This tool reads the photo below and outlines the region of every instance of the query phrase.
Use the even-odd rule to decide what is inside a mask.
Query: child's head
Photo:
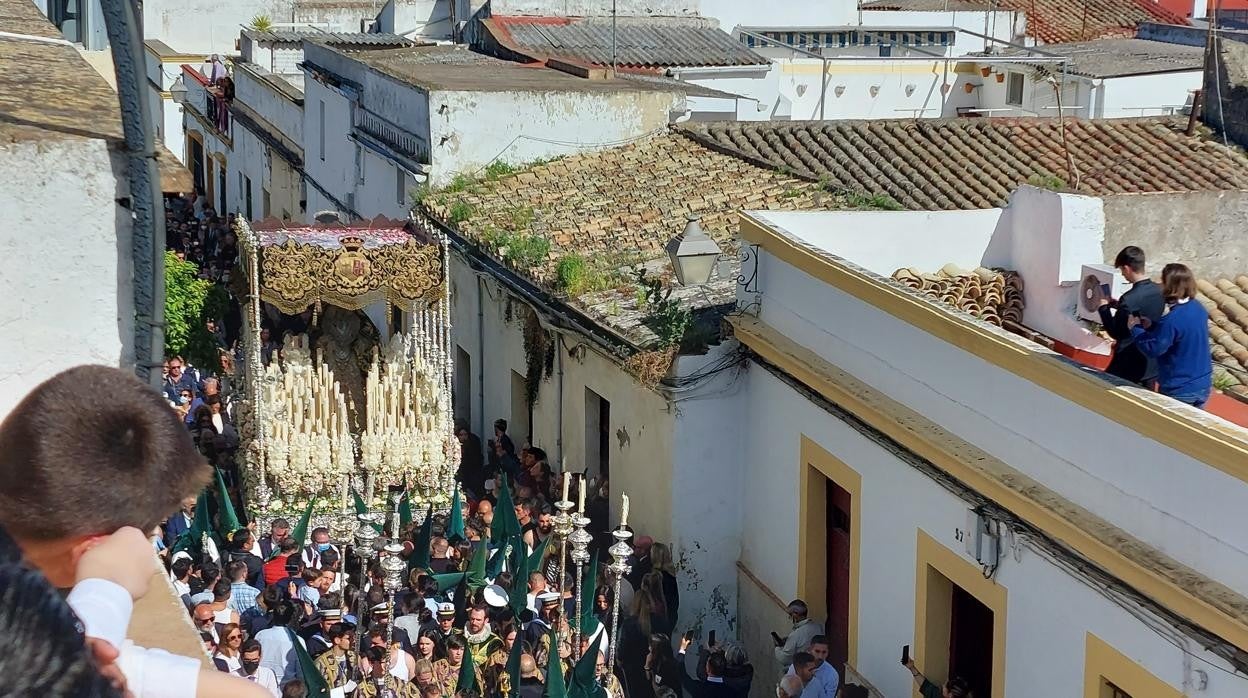
[[[148,531],[178,509],[181,500],[202,490],[212,472],[196,451],[189,433],[159,393],[124,371],[102,366],[80,366],[63,372],[39,385],[0,423],[0,522],[19,544],[27,558],[57,586],[70,586],[78,557],[94,537],[110,534],[125,525]],[[86,403],[75,398],[84,394],[108,397]]]

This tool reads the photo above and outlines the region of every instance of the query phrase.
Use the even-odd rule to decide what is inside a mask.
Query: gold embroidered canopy
[[[287,314],[296,314],[321,301],[349,310],[359,310],[377,301],[385,301],[410,310],[422,301],[428,303],[441,299],[444,293],[443,249],[435,238],[408,221],[379,217],[370,221],[346,224],[340,222],[308,225],[282,221],[272,218],[249,224],[240,218],[237,224],[239,239],[245,255],[257,255],[259,281],[250,280],[259,290],[261,299]]]

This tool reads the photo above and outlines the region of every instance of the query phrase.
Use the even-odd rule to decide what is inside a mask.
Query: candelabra
[[[364,586],[367,579],[369,563],[376,554],[373,545],[379,536],[373,525],[375,518],[373,514],[367,513],[357,515],[359,523],[353,534],[354,552],[360,562],[360,583],[356,606],[357,616],[357,623],[362,624],[365,617],[364,610],[365,597]],[[365,633],[360,633],[361,646],[366,637]]]
[[[574,658],[579,659],[581,655],[583,600],[583,579],[584,569],[591,559],[588,546],[593,540],[592,535],[585,529],[591,520],[579,512],[572,517],[573,530],[569,535],[568,539],[572,546],[571,559],[576,568],[575,577],[575,614],[573,630],[574,638]]]
[[[403,575],[406,570],[406,564],[402,559],[403,545],[393,540],[385,546],[380,566],[382,570],[383,578],[383,589],[387,594],[391,616],[387,621],[386,627],[387,635],[387,656],[390,655],[393,637],[393,610],[395,606],[395,599],[397,591],[402,587]]]
[[[568,537],[574,529],[572,517],[568,512],[574,507],[574,503],[566,498],[566,491],[564,498],[554,504],[558,512],[553,518],[553,531],[559,550],[558,577],[556,581],[560,591],[564,591],[565,581]]]
[[[611,613],[611,635],[608,652],[607,667],[609,672],[614,672],[619,633],[618,621],[621,599],[621,585],[623,578],[632,570],[628,560],[633,551],[632,547],[628,542],[632,536],[631,532],[622,526],[611,533],[616,541],[608,550],[613,559],[608,568],[613,576],[613,593]]]
[[[399,509],[403,494],[403,490],[395,488],[388,491],[389,515],[389,521],[390,527],[389,534],[390,540],[395,541],[400,539],[400,525],[401,518]]]

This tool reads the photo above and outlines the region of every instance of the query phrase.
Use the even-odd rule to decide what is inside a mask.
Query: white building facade
[[[1229,662],[1248,642],[1244,618],[1219,601],[1245,600],[1248,547],[1235,520],[1248,485],[1241,458],[1248,431],[1155,395],[1090,376],[1040,346],[912,294],[884,278],[900,265],[1017,266],[1031,237],[1058,251],[1028,270],[1028,314],[1051,310],[1030,295],[1055,292],[1070,262],[1092,253],[1099,200],[1023,188],[1004,212],[757,214],[743,216],[742,237],[757,252],[756,289],[739,297],[751,310],[733,320],[737,337],[752,355],[740,399],[748,403],[750,427],[739,431],[740,470],[739,627],[757,667],[774,668],[768,631],[785,632],[784,602],[803,597],[826,623],[835,656],[848,662],[847,674],[892,697],[911,694],[912,678],[897,662],[905,644],[921,670],[937,683],[961,674],[979,697],[1242,695],[1245,680]],[[947,229],[939,246],[931,245],[930,231]],[[754,696],[771,692],[756,680]],[[852,232],[876,230],[870,240]]]

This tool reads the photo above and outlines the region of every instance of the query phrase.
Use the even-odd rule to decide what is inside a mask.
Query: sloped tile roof
[[[719,29],[714,22],[702,18],[625,17],[616,19],[616,64],[621,67],[653,69],[669,67],[767,65],[769,61]],[[609,17],[562,18],[548,17],[513,17],[495,16],[482,22],[497,43],[508,49],[537,60],[552,58],[598,65],[610,65],[612,21]]]
[[[400,47],[416,45],[414,41],[398,35],[383,33],[349,33],[327,32],[314,29],[278,28],[263,31],[245,28],[240,34],[254,41],[270,43],[300,43],[306,39],[323,42],[338,46],[363,47]]]
[[[716,152],[680,135],[667,133],[619,147],[573,155],[529,168],[493,181],[481,181],[461,191],[436,194],[426,201],[432,213],[447,221],[455,204],[465,205],[472,214],[454,226],[467,237],[482,240],[490,228],[515,232],[517,208],[528,211],[527,231],[550,240],[551,252],[544,265],[522,271],[540,283],[548,278],[558,257],[571,252],[582,254],[637,252],[644,260],[664,256],[663,246],[685,227],[688,214],[701,215],[701,227],[726,248],[736,239],[738,210],[749,209],[799,210],[816,208],[817,185]]]
[[[1226,391],[1248,400],[1248,275],[1239,275],[1235,279],[1199,280],[1197,297],[1209,313],[1209,324],[1211,353],[1216,367],[1220,367],[1236,384]]]
[[[1035,177],[1064,179],[1066,187],[1075,184],[1068,173],[1061,123],[1055,118],[954,119],[799,122],[736,122],[685,124],[679,131],[709,147],[812,180],[822,180],[835,189],[887,195],[911,210],[947,210],[991,208],[1005,205],[1011,190]],[[1092,195],[1213,190],[1248,190],[1248,156],[1198,136],[1186,136],[1175,121],[1159,119],[1065,120],[1065,141],[1079,176],[1078,192]]]
[[[1067,57],[1071,59],[1066,65],[1066,73],[1096,78],[1108,78],[1125,76],[1201,70],[1204,63],[1204,46],[1192,46],[1135,38],[1123,38],[1059,44],[1049,44],[1042,47],[1045,53]],[[1007,48],[985,55],[985,62],[991,62],[991,58],[996,56],[1023,57],[1034,55],[1031,50]]]
[[[1150,0],[955,0],[956,9],[989,11],[994,9],[1020,11],[1027,15],[1027,35],[1046,43],[1072,42],[1109,38],[1134,37],[1136,28],[1141,22],[1156,22],[1169,24],[1188,25],[1187,19]],[[866,10],[938,11],[943,9],[944,0],[878,0],[860,4],[860,8]]]

